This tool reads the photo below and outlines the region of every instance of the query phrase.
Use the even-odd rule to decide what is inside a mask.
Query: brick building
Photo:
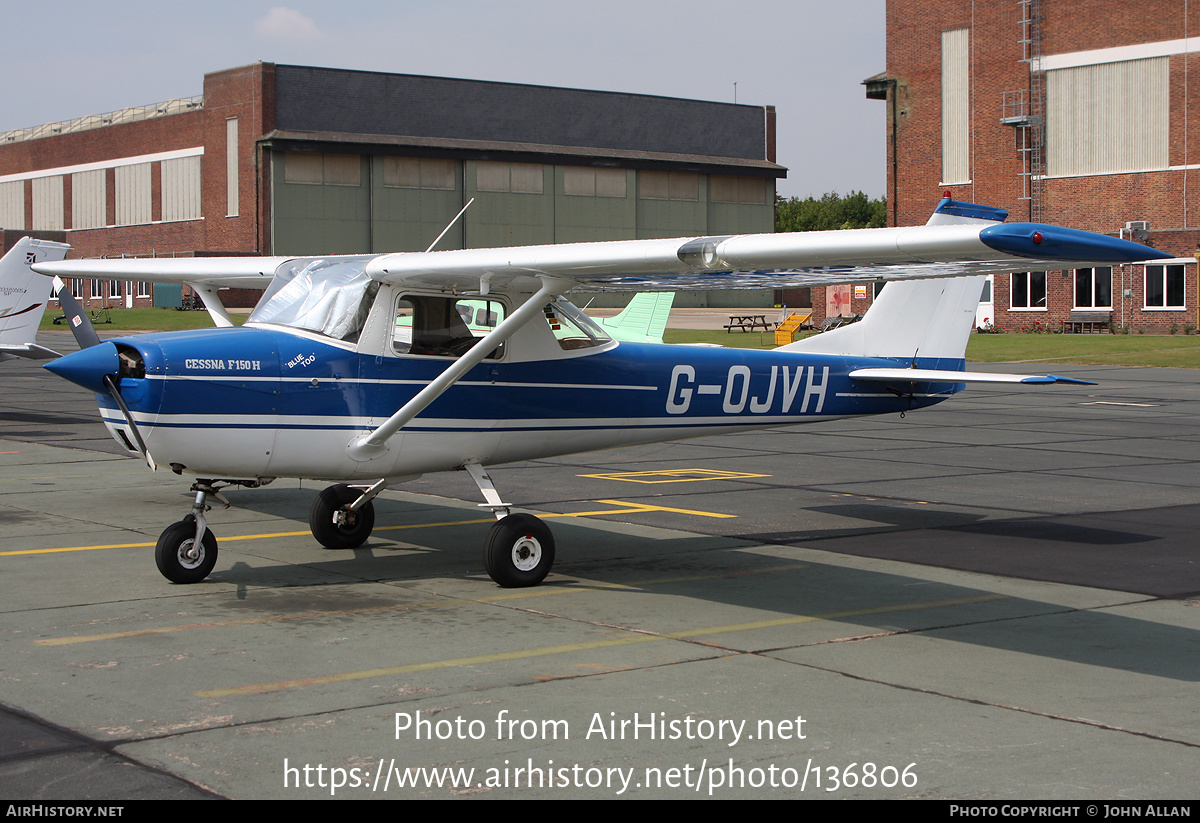
[[[0,134],[0,231],[64,231],[76,258],[116,255],[280,255],[424,250],[470,198],[476,201],[437,247],[466,248],[578,241],[772,231],[776,180],[787,172],[775,162],[774,108],[617,93],[260,63],[205,75],[202,96]],[[77,297],[107,305],[149,304],[151,284],[91,281],[72,284]],[[255,295],[222,296],[235,305]]]
[[[1191,98],[1189,83],[1200,79],[1200,5],[1182,0],[1144,0],[1120,4],[1099,0],[945,0],[939,3],[891,0],[887,4],[887,71],[865,82],[868,96],[885,101],[887,112],[889,224],[923,224],[945,190],[958,199],[1005,208],[1011,221],[1045,222],[1143,241],[1178,257],[1167,263],[995,277],[992,323],[1011,331],[1040,324],[1056,330],[1073,315],[1105,315],[1113,326],[1156,333],[1197,326],[1196,250],[1200,242],[1200,210],[1188,207],[1200,192],[1200,142],[1190,116],[1200,108]],[[869,306],[871,288],[852,299],[852,313]]]

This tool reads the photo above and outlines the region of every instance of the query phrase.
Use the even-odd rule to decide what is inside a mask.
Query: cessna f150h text
[[[944,199],[926,226],[915,227],[304,258],[85,260],[35,265],[43,274],[192,283],[213,310],[217,287],[258,285],[267,289],[244,327],[135,336],[104,341],[47,364],[46,368],[97,393],[102,416],[114,438],[148,462],[198,477],[191,514],[164,530],[155,553],[160,571],[173,582],[198,582],[214,568],[218,544],[206,524],[207,499],[226,483],[257,487],[281,476],[341,481],[318,494],[309,517],[312,533],[327,548],[355,548],[371,535],[374,498],[386,487],[430,472],[465,469],[498,519],[484,545],[486,570],[502,586],[536,585],[549,572],[556,549],[549,529],[531,514],[511,513],[489,478],[488,466],[548,456],[859,415],[907,411],[940,402],[972,382],[1053,383],[1065,378],[966,373],[964,355],[984,277],[990,273],[1106,265],[1166,257],[1151,248],[1118,239],[1041,224],[1003,224],[1006,212]],[[616,342],[563,296],[575,286],[624,291],[790,287],[870,280],[898,281],[882,291],[863,321],[769,351]],[[464,323],[464,310],[495,316],[495,324]]]

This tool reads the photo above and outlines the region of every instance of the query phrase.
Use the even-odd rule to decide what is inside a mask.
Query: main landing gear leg
[[[219,488],[209,480],[198,480],[191,488],[196,494],[191,512],[182,520],[169,526],[160,536],[155,551],[156,563],[160,572],[171,582],[183,584],[197,583],[206,578],[215,566],[218,549],[216,539],[206,525],[205,512],[211,508],[206,501],[210,495],[221,501],[227,509],[230,505],[219,493]]]
[[[387,485],[385,478],[369,486],[362,485],[340,484],[326,488],[316,498],[310,512],[310,528],[313,535],[326,549],[352,549],[362,545],[369,537],[373,528],[375,518],[372,501]]]
[[[489,532],[484,549],[484,563],[489,576],[501,587],[511,588],[535,586],[545,578],[553,564],[555,553],[554,539],[548,527],[538,518],[525,513],[511,514],[509,504],[502,502],[486,470],[479,463],[469,462],[464,467],[475,482],[487,502],[479,505],[492,510],[498,521]]]

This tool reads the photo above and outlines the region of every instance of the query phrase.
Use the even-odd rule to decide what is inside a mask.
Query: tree
[[[819,200],[809,196],[803,200],[794,197],[786,200],[776,196],[776,231],[782,232],[884,227],[887,221],[886,198],[871,200],[862,191],[854,191],[843,197],[836,192],[825,193]]]

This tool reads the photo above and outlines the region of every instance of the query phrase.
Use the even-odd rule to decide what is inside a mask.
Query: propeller
[[[71,330],[80,348],[85,349],[100,344],[100,339],[83,309],[75,299],[66,284],[57,276],[53,276],[53,286],[61,308],[64,312]]]
[[[97,346],[102,343],[86,313],[75,299],[66,284],[56,275],[53,279],[53,286],[72,332],[81,350]],[[157,466],[146,446],[140,430],[120,392],[118,381],[113,374],[103,374],[102,379],[103,385],[118,406],[126,422],[136,449],[151,470],[156,470]],[[123,365],[119,371],[123,371],[124,356],[118,353],[117,363]]]

